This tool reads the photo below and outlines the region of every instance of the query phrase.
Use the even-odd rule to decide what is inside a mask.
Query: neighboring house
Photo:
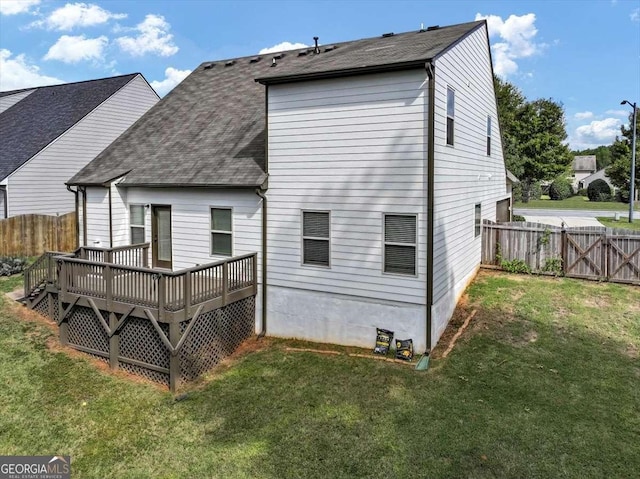
[[[511,221],[512,217],[512,208],[515,202],[513,191],[513,186],[521,182],[513,173],[506,169],[506,185],[507,193],[509,197],[508,200],[504,200],[498,204],[497,208],[496,217],[497,221],[506,222]]]
[[[52,215],[66,213],[75,209],[74,195],[66,191],[65,182],[96,157],[99,153],[154,105],[160,99],[141,74],[136,73],[117,77],[14,91],[0,92],[0,218],[32,213]]]
[[[599,170],[592,174],[580,180],[578,184],[578,189],[586,189],[594,181],[598,179],[604,180],[610,187],[613,191],[614,187],[607,175],[606,177],[605,168]]]
[[[68,183],[79,192],[80,244],[114,246],[150,241],[152,267],[176,270],[257,251],[259,288],[255,327],[271,335],[369,347],[374,343],[376,326],[395,331],[397,339],[412,338],[418,350],[433,348],[444,330],[461,294],[480,266],[482,219],[495,220],[498,202],[509,201],[493,84],[493,76],[486,21],[464,24],[265,55],[204,63]]]
[[[587,177],[595,173],[597,168],[596,163],[596,155],[588,155],[586,156],[575,156],[572,165],[572,173],[571,180],[575,191],[580,188],[580,182]]]

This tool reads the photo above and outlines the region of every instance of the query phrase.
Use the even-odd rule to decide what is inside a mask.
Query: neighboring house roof
[[[340,71],[340,75],[349,75],[373,65],[378,69],[417,68],[485,23],[481,21],[429,30],[335,44],[333,49],[322,46],[318,55],[311,48],[203,63],[138,121],[67,183],[71,185],[102,184],[121,177],[120,186],[158,186],[254,187],[263,185],[267,177],[265,164],[266,150],[265,88],[254,80],[300,72]],[[272,67],[274,57],[277,66]]]
[[[610,180],[606,174],[605,168],[603,168],[592,174],[586,177],[581,179],[580,182],[586,187],[591,183],[597,179],[601,179],[608,183],[611,186],[613,186]]]
[[[519,183],[520,181],[514,174],[507,169],[506,170],[506,176],[509,181],[514,184]]]
[[[574,172],[579,171],[585,171],[596,172],[596,155],[588,155],[586,156],[575,156],[574,158],[572,167]]]
[[[30,94],[0,114],[0,179],[5,178],[83,118],[139,74],[135,73],[126,75],[96,80],[3,92],[0,95],[5,96],[31,90],[35,90]]]

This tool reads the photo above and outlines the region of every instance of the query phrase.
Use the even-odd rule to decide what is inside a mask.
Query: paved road
[[[565,217],[591,217],[591,218],[600,216],[603,217],[614,217],[616,212],[612,211],[584,210],[562,209],[544,209],[522,208],[516,207],[514,210],[514,214],[525,216]],[[620,218],[628,218],[628,209],[625,211],[619,211]],[[640,212],[635,212],[634,218],[640,218]]]

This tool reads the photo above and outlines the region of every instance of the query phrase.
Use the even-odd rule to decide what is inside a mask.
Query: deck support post
[[[169,374],[170,392],[175,393],[180,384],[180,377],[181,373],[180,362],[180,354],[170,354]],[[180,322],[173,321],[169,323],[169,341],[175,348],[178,344],[181,337],[180,326]]]
[[[112,333],[109,338],[109,364],[111,370],[119,370],[119,332],[116,330],[118,326],[118,320],[116,314],[110,311],[109,316],[109,327]]]

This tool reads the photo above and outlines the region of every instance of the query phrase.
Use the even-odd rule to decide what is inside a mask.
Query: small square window
[[[481,231],[481,204],[476,204],[475,206],[474,227],[474,236],[477,237],[480,235]]]
[[[390,273],[412,275],[416,275],[417,229],[417,217],[414,215],[399,215],[385,214],[384,219],[384,273]]]
[[[213,255],[232,256],[232,209],[215,208],[211,208],[211,254]]]
[[[145,242],[145,210],[144,205],[130,205],[129,209],[130,219],[130,238],[131,244],[139,244]]]
[[[303,228],[302,235],[303,246],[302,257],[302,263],[306,265],[323,266],[330,267],[330,212],[322,212],[302,211],[302,217]]]
[[[447,89],[447,116],[446,133],[446,137],[447,145],[454,146],[454,134],[455,102],[455,91],[449,87]]]

